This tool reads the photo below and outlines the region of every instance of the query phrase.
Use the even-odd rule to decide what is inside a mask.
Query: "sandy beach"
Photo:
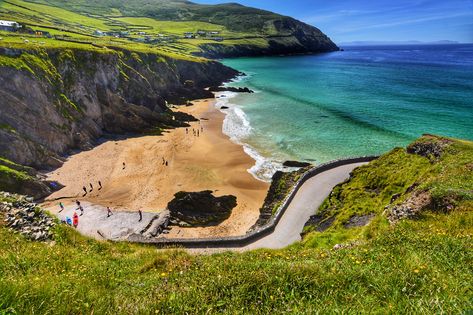
[[[69,157],[62,167],[48,174],[48,179],[60,182],[64,188],[48,197],[45,206],[53,212],[57,211],[56,202],[52,201],[57,198],[68,197],[62,200],[66,205],[77,199],[103,206],[109,206],[115,211],[130,211],[161,212],[177,191],[191,191],[212,190],[216,196],[231,194],[236,196],[238,205],[233,210],[231,217],[219,225],[202,228],[187,228],[173,227],[168,237],[203,237],[240,235],[245,233],[257,220],[260,208],[266,195],[269,185],[256,179],[246,171],[255,163],[249,156],[245,154],[242,147],[230,141],[228,137],[221,132],[224,114],[215,108],[215,99],[196,101],[193,106],[180,107],[176,110],[188,113],[201,120],[191,123],[191,127],[170,130],[161,136],[146,136],[129,138],[122,140],[104,142],[91,150],[82,152]],[[88,193],[83,197],[83,186],[87,187]],[[199,130],[199,136],[193,136],[193,130]],[[99,191],[98,181],[103,184]],[[94,189],[90,192],[90,182]]]

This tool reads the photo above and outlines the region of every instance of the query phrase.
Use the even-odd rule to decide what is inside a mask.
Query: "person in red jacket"
[[[74,212],[73,217],[73,225],[76,229],[79,223],[79,217],[76,212]]]

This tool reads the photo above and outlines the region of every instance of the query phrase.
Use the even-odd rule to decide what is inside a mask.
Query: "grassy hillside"
[[[241,46],[247,49],[241,53],[250,51],[254,54],[263,53],[271,54],[274,45],[278,45],[278,51],[288,53],[330,51],[338,48],[326,36],[317,29],[292,19],[269,12],[232,4],[211,6],[194,4],[186,1],[164,1],[160,0],[144,1],[126,1],[122,0],[92,1],[77,0],[69,1],[17,0],[8,0],[0,2],[0,19],[13,20],[25,25],[29,30],[49,32],[53,39],[41,35],[9,32],[0,32],[0,46],[19,45],[28,47],[32,45],[57,46],[77,45],[107,47],[120,47],[164,54],[174,57],[194,55],[204,55],[208,47],[222,51]],[[185,33],[192,33],[192,38],[185,38]]]
[[[82,237],[70,228],[58,225],[54,243],[33,243],[0,226],[0,312],[49,314],[60,313],[134,314],[205,313],[253,314],[282,313],[300,314],[329,313],[466,313],[473,308],[473,253],[472,249],[473,213],[471,206],[471,174],[464,170],[472,164],[473,143],[450,139],[441,156],[435,158],[436,150],[424,157],[398,149],[355,171],[351,180],[336,188],[320,211],[337,213],[337,219],[326,232],[311,232],[304,241],[282,250],[259,250],[246,253],[225,253],[195,257],[181,250],[157,250],[153,247],[123,243],[100,242]],[[403,204],[417,189],[428,190],[436,201],[440,195],[455,206],[445,211],[426,207],[412,218],[403,219],[393,225],[389,224],[383,211],[385,203],[391,204],[390,194],[403,193],[392,204]],[[374,211],[378,216],[366,227],[353,228],[357,231],[339,240],[333,236],[342,234],[344,217]],[[422,138],[418,143],[445,141],[437,138]],[[408,151],[417,153],[421,147],[413,144]],[[421,183],[406,194],[406,187],[411,187],[413,182]],[[341,242],[346,245],[334,250],[334,242]],[[359,243],[352,243],[356,234]]]
[[[312,246],[332,246],[336,243],[351,240],[363,240],[373,238],[380,231],[389,228],[389,222],[395,222],[400,219],[422,217],[424,212],[451,213],[455,215],[462,212],[471,212],[473,208],[473,142],[457,140],[427,135],[417,140],[405,149],[397,148],[365,166],[356,169],[348,181],[337,186],[323,204],[305,231],[308,235],[304,241]],[[355,220],[370,217],[366,226],[353,227]]]

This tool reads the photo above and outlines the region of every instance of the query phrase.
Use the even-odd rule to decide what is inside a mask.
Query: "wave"
[[[235,143],[243,146],[245,153],[255,160],[255,164],[247,171],[257,179],[262,181],[269,182],[276,171],[285,169],[282,165],[282,163],[263,156],[256,149],[249,145],[246,141],[251,135],[253,129],[247,116],[243,110],[238,105],[231,103],[231,99],[238,95],[237,93],[231,92],[221,92],[216,94],[217,100],[215,107],[225,114],[225,118],[223,124],[222,131]],[[228,109],[221,109],[223,105]]]

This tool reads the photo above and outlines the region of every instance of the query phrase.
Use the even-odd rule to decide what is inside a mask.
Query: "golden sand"
[[[77,198],[96,204],[110,207],[115,210],[159,212],[164,209],[177,191],[191,191],[212,190],[216,196],[231,194],[236,196],[238,205],[233,211],[231,217],[219,225],[202,228],[185,228],[173,227],[168,237],[201,237],[242,235],[255,223],[269,185],[256,179],[246,171],[255,163],[245,152],[242,147],[230,141],[228,137],[222,133],[223,114],[215,108],[215,99],[195,102],[193,106],[179,108],[179,110],[200,118],[200,122],[192,122],[186,134],[186,128],[174,129],[161,136],[148,136],[129,138],[117,141],[108,141],[90,150],[71,156],[62,167],[48,174],[48,179],[60,182],[66,187],[51,195],[49,200],[61,197],[72,197],[63,202],[71,202]],[[83,197],[83,186],[90,190],[89,182],[93,184],[94,190]],[[199,130],[199,137],[193,135],[193,130]],[[99,179],[104,187],[98,190]],[[168,162],[167,166],[163,164],[163,160]],[[45,202],[46,207],[52,203]]]

